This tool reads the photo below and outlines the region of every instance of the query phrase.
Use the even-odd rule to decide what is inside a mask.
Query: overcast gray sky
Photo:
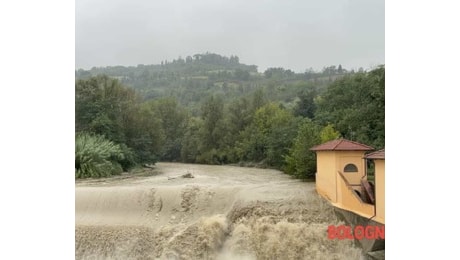
[[[88,69],[94,66],[112,66],[116,65],[133,66],[140,64],[158,64],[163,60],[170,60],[199,53],[211,52],[227,56],[238,55],[241,63],[258,65],[260,73],[269,67],[282,67],[298,72],[302,72],[311,67],[319,71],[324,66],[341,64],[345,68],[369,68],[385,62],[384,0],[274,0],[264,1],[242,0],[174,0],[170,1],[146,0],[76,0],[76,68]]]

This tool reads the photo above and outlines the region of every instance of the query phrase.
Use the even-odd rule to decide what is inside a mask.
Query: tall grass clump
[[[123,171],[122,166],[117,162],[120,161],[125,160],[123,149],[118,145],[106,139],[102,136],[85,133],[76,134],[75,147],[75,178],[83,178],[94,177],[92,178],[104,177],[119,174]]]

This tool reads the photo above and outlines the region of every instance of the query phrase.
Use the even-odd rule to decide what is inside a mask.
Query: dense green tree
[[[161,126],[161,119],[150,108],[142,105],[138,105],[134,107],[124,121],[124,129],[127,137],[125,144],[135,151],[137,161],[141,163],[154,163],[159,159],[164,143],[164,132]]]
[[[283,155],[287,154],[287,152],[291,144],[297,130],[299,119],[295,118],[290,112],[285,109],[280,108],[280,106],[274,103],[268,103],[256,111],[252,123],[242,133],[242,139],[238,144],[239,158],[244,161],[248,161],[263,162],[270,166],[281,167],[283,163]]]
[[[254,112],[267,103],[267,99],[266,98],[263,90],[259,88],[252,94],[252,100],[251,107],[253,112]]]
[[[328,123],[332,123],[344,138],[353,140],[371,145],[378,149],[384,148],[385,110],[385,100],[384,96],[385,82],[385,71],[383,66],[369,72],[358,73],[345,77],[334,82],[330,85],[326,91],[318,100],[318,108],[314,119],[324,126]]]
[[[320,133],[320,137],[321,143],[324,143],[328,141],[337,139],[340,137],[340,133],[334,129],[334,127],[330,124],[328,124],[328,125],[322,128]]]
[[[106,76],[98,76],[83,80],[76,81],[76,132],[85,131],[106,136],[110,140],[114,141],[118,143],[122,143],[126,141],[124,130],[125,119],[131,117],[131,112],[138,103],[140,99],[132,89],[127,88],[121,84],[118,80],[110,78]]]
[[[221,138],[224,134],[223,111],[224,107],[222,98],[213,96],[210,96],[205,102],[202,106],[202,114],[203,122],[202,137],[203,145],[206,150],[217,149],[221,146]]]
[[[296,105],[294,109],[294,114],[297,116],[307,117],[308,118],[313,119],[316,109],[316,105],[314,100],[317,95],[316,91],[313,89],[309,89],[311,90],[304,91],[299,94],[299,100]]]
[[[237,134],[248,126],[252,120],[253,113],[252,112],[250,103],[247,98],[244,97],[234,101],[229,105],[228,110],[228,119],[229,131],[233,133],[233,134]]]
[[[280,79],[292,77],[295,73],[289,69],[287,70],[283,69],[285,68],[269,68],[266,70],[265,70],[264,74],[266,78],[271,78]]]
[[[188,114],[184,108],[180,107],[175,98],[165,98],[157,100],[151,101],[147,103],[151,108],[155,115],[159,118],[164,135],[164,139],[160,160],[175,161],[179,159],[181,155],[181,151],[182,139],[185,133]]]
[[[192,163],[196,162],[197,158],[204,149],[202,146],[202,141],[200,133],[201,129],[203,129],[203,121],[199,118],[192,117],[188,119],[187,126],[184,135],[182,139],[181,150],[181,158],[180,156],[182,162]]]
[[[250,76],[250,75],[249,71],[246,70],[236,69],[234,73],[235,80],[236,79],[245,81],[249,80]]]
[[[320,131],[320,127],[313,122],[309,119],[305,119],[299,129],[293,145],[289,153],[285,158],[286,165],[284,169],[286,173],[290,174],[298,178],[314,178],[316,171],[316,158],[314,152],[309,149],[316,145],[321,143]]]
[[[163,131],[159,120],[153,111],[141,107],[141,99],[133,90],[122,85],[118,80],[110,78],[106,76],[98,76],[83,80],[77,80],[75,86],[76,90],[76,117],[76,133],[85,132],[103,136],[121,147],[128,155],[121,164],[125,170],[137,163],[148,162],[155,162],[159,156],[163,142]]]

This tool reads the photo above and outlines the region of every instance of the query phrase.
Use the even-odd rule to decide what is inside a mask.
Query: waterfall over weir
[[[76,186],[76,216],[75,239],[76,259],[244,259],[362,259],[361,250],[350,240],[329,240],[327,234],[328,225],[342,225],[335,215],[332,208],[316,194],[314,183],[301,182],[275,170],[236,167],[230,166],[213,166],[167,163],[159,163],[151,176],[126,176],[97,180],[78,180]],[[186,173],[191,173],[194,178],[179,178]]]

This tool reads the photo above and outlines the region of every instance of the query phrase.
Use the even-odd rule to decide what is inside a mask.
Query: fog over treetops
[[[238,55],[241,59],[241,63],[257,65],[260,73],[271,67],[282,67],[299,73],[311,68],[318,70],[331,64],[339,64],[350,69],[369,68],[385,63],[384,56],[384,0],[292,1],[212,1],[208,0],[194,1],[156,1],[140,0],[126,1],[76,0],[76,68],[89,69],[93,67],[122,65],[127,66],[136,66],[140,64],[158,64],[162,61],[175,59],[198,53],[218,53],[225,56]]]

